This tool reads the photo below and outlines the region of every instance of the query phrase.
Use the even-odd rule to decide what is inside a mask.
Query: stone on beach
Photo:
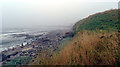
[[[6,55],[3,55],[2,59],[3,57],[3,61],[7,60],[9,58],[10,59],[14,58],[13,59],[16,57],[23,56],[21,57],[30,56],[36,58],[38,57],[36,56],[42,53],[50,54],[47,56],[53,57],[52,53],[50,52],[53,51],[57,51],[59,47],[57,46],[59,45],[61,40],[63,39],[64,33],[58,32],[60,31],[56,31],[54,32],[50,32],[44,36],[40,37],[42,38],[37,37],[41,35],[39,35],[37,36],[30,40],[32,41],[28,43],[29,42],[25,42],[21,44],[21,46],[16,48],[12,50],[10,48],[10,50],[5,52]],[[29,37],[27,34],[27,38],[31,38],[33,36]]]

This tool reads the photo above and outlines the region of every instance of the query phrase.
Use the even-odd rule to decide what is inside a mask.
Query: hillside
[[[70,38],[72,33],[75,36],[69,42],[65,43],[66,45],[58,52],[53,52],[53,56],[52,58],[45,55],[44,53],[39,56],[40,57],[35,58],[35,61],[31,63],[33,64],[44,65],[48,64],[46,65],[120,65],[120,39],[119,41],[120,36],[119,27],[118,14],[118,10],[116,9],[112,10],[109,10],[104,12],[98,13],[97,13],[77,22],[73,27],[74,32],[70,33],[70,37],[69,35],[66,35],[68,39]],[[74,33],[75,31],[75,35]],[[40,59],[41,57],[41,61]]]
[[[114,32],[110,33],[105,32],[104,31],[104,35],[102,34],[103,32],[99,32],[99,33],[89,31],[85,31],[81,33],[78,33],[68,45],[62,50],[61,50],[60,54],[56,59],[55,57],[55,61],[54,64],[59,65],[57,64],[64,65],[95,65],[93,64],[98,65],[118,65],[120,61],[120,46],[118,44],[119,41],[117,36],[116,34],[118,33]]]
[[[119,26],[118,19],[118,10],[116,9],[112,10],[110,10],[103,12],[97,13],[93,15],[91,15],[88,17],[84,19],[77,22],[73,27],[74,31],[79,32],[77,31],[88,30],[94,30],[98,29],[103,30],[113,30],[111,31],[116,30],[118,30]]]

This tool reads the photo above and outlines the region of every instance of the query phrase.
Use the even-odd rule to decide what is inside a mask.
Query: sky
[[[0,23],[2,28],[33,28],[38,27],[38,28],[42,26],[46,27],[49,26],[67,26],[72,25],[76,22],[86,17],[95,13],[100,12],[111,9],[115,9],[118,8],[118,1],[120,0],[1,0],[0,3],[1,3],[0,10],[0,18],[2,23]]]

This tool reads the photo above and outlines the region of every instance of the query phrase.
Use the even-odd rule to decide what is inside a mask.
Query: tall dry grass
[[[68,43],[68,45],[64,47],[64,49],[60,51],[60,54],[58,54],[54,53],[53,58],[50,59],[50,57],[48,60],[48,56],[46,59],[46,56],[43,56],[44,60],[42,60],[43,64],[54,65],[94,65],[92,64],[98,65],[115,64],[119,64],[120,62],[120,48],[119,41],[118,36],[119,38],[119,33],[115,32],[98,31],[97,32],[93,31],[85,31],[81,32],[78,32],[76,36],[74,37],[72,41]],[[39,59],[38,57],[36,60]]]

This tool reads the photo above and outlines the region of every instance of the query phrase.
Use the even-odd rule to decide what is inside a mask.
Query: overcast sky
[[[2,23],[3,28],[15,27],[19,28],[32,27],[48,26],[52,26],[65,25],[71,25],[76,22],[92,14],[103,11],[107,10],[112,9],[118,8],[118,0],[2,0],[2,14],[1,13],[0,15],[2,15]]]

